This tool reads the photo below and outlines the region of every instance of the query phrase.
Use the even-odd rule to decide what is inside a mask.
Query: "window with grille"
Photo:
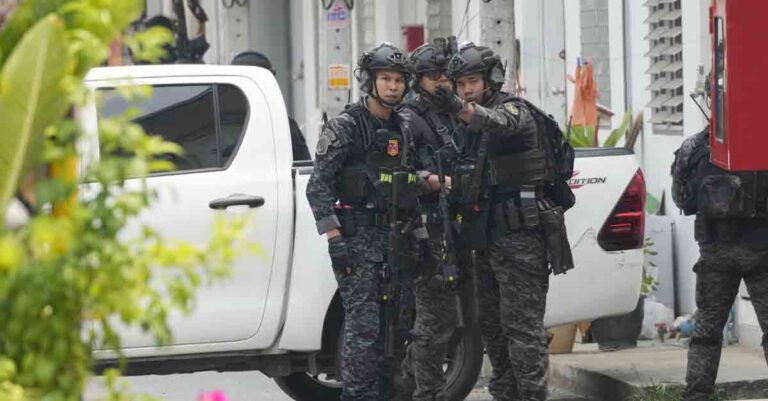
[[[660,132],[669,131],[675,133],[682,133],[683,111],[683,99],[682,22],[681,0],[647,0],[644,5],[650,10],[645,22],[650,27],[646,38],[650,44],[650,50],[646,55],[650,60],[650,68],[645,72],[651,76],[651,85],[647,88],[651,93],[651,100],[648,106],[651,110],[651,122],[654,127],[654,132]]]

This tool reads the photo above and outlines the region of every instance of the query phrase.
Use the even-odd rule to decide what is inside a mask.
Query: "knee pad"
[[[696,345],[709,346],[718,346],[716,347],[722,346],[722,336],[716,337],[697,337],[693,336],[691,340],[690,345],[692,346]]]

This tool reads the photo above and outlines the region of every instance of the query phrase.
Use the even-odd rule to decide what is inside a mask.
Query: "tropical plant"
[[[646,238],[643,245],[644,262],[642,269],[641,294],[648,295],[652,292],[655,291],[659,283],[648,271],[652,268],[656,269],[657,265],[653,262],[648,260],[648,256],[654,256],[658,254],[653,248],[655,244],[650,238]]]
[[[595,131],[594,127],[582,126],[570,127],[570,136],[571,144],[575,147],[593,147],[595,142]],[[630,108],[623,116],[621,124],[617,128],[613,129],[602,145],[602,147],[615,147],[621,138],[626,138],[629,132],[632,119],[632,109]]]
[[[653,249],[655,244],[650,237],[644,239],[643,247],[644,261],[642,271],[641,294],[648,295],[653,291],[655,291],[659,283],[655,277],[649,273],[649,270],[657,268],[657,265],[653,262],[649,260],[649,256],[655,256],[659,253]],[[648,192],[646,195],[645,210],[647,214],[655,214],[659,211],[660,204],[659,200]]]
[[[21,178],[32,173],[35,178],[34,199],[29,220],[20,227],[6,227],[3,218],[0,223],[0,400],[80,401],[85,383],[92,374],[92,349],[103,346],[120,350],[120,340],[114,324],[138,327],[153,335],[159,343],[167,343],[172,337],[166,320],[171,310],[190,311],[194,305],[194,293],[199,286],[226,275],[230,264],[245,244],[240,240],[245,221],[218,221],[212,229],[212,241],[203,247],[163,238],[147,225],[133,238],[124,238],[122,229],[153,201],[155,194],[145,185],[125,185],[126,178],[145,177],[151,172],[173,168],[159,156],[180,152],[179,146],[145,134],[140,126],[131,122],[131,114],[99,121],[100,159],[77,166],[79,140],[85,136],[76,122],[74,109],[89,97],[83,81],[87,70],[106,61],[110,42],[141,14],[142,0],[25,0],[6,20],[0,32],[0,183],[0,212],[15,198]],[[151,60],[162,53],[156,48],[170,39],[170,33],[157,29],[126,39],[133,52]],[[107,370],[106,375],[110,400],[128,400],[117,380],[118,370]],[[123,91],[129,96],[148,94],[145,88]],[[91,189],[87,198],[77,190],[85,185]]]

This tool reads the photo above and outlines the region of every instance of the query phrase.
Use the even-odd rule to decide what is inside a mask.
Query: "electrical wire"
[[[458,34],[457,33],[457,38],[461,37],[465,27],[465,20],[466,22],[468,16],[469,8],[471,1],[472,0],[467,0],[467,1],[463,17],[462,18],[460,25],[460,30]],[[467,24],[468,26],[468,22],[467,20]]]

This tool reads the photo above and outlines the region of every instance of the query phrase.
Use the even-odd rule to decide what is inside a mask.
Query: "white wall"
[[[452,7],[452,30],[460,46],[465,41],[471,41],[479,44],[481,37],[480,8],[480,1],[453,0]]]
[[[630,51],[630,70],[631,100],[634,110],[645,110],[645,123],[642,137],[637,150],[640,156],[645,175],[648,192],[658,198],[665,193],[665,212],[674,224],[675,258],[677,282],[677,295],[681,313],[692,313],[695,309],[695,278],[691,269],[698,257],[698,248],[693,238],[693,219],[680,215],[671,198],[671,180],[669,169],[673,159],[673,153],[680,145],[684,137],[697,133],[704,126],[705,122],[699,110],[687,95],[696,87],[698,65],[709,65],[707,57],[708,39],[706,32],[708,13],[708,0],[683,1],[683,30],[684,96],[684,136],[653,134],[650,120],[650,110],[644,107],[650,100],[650,93],[645,89],[650,83],[650,78],[645,72],[649,66],[649,59],[643,55],[648,51],[649,43],[643,38],[647,33],[647,25],[643,23],[648,9],[641,2],[629,1],[630,13],[631,18],[627,19],[631,36]]]
[[[376,25],[375,23],[376,45],[385,42],[389,42],[399,48],[403,46],[403,36],[401,31],[400,16],[400,0],[375,0],[375,9]]]
[[[427,0],[399,0],[399,12],[400,24],[401,26],[410,25],[424,25],[426,34],[427,10]]]
[[[611,84],[611,102],[610,107],[615,113],[612,120],[612,126],[616,128],[621,122],[624,114],[627,109],[627,105],[625,100],[626,78],[624,72],[625,63],[624,54],[624,35],[623,6],[622,1],[617,1],[613,0],[608,2],[609,26],[609,47],[610,67],[611,83],[616,82],[620,84]],[[601,139],[608,137],[606,133]]]
[[[571,16],[580,16],[580,1],[575,0],[564,1],[564,14],[567,16],[564,21],[565,29],[566,63],[566,70],[567,74],[574,75],[576,68],[576,57],[581,54],[581,25],[579,19],[570,17]],[[568,81],[566,85],[567,106],[568,114],[570,115],[575,93],[574,85]]]

